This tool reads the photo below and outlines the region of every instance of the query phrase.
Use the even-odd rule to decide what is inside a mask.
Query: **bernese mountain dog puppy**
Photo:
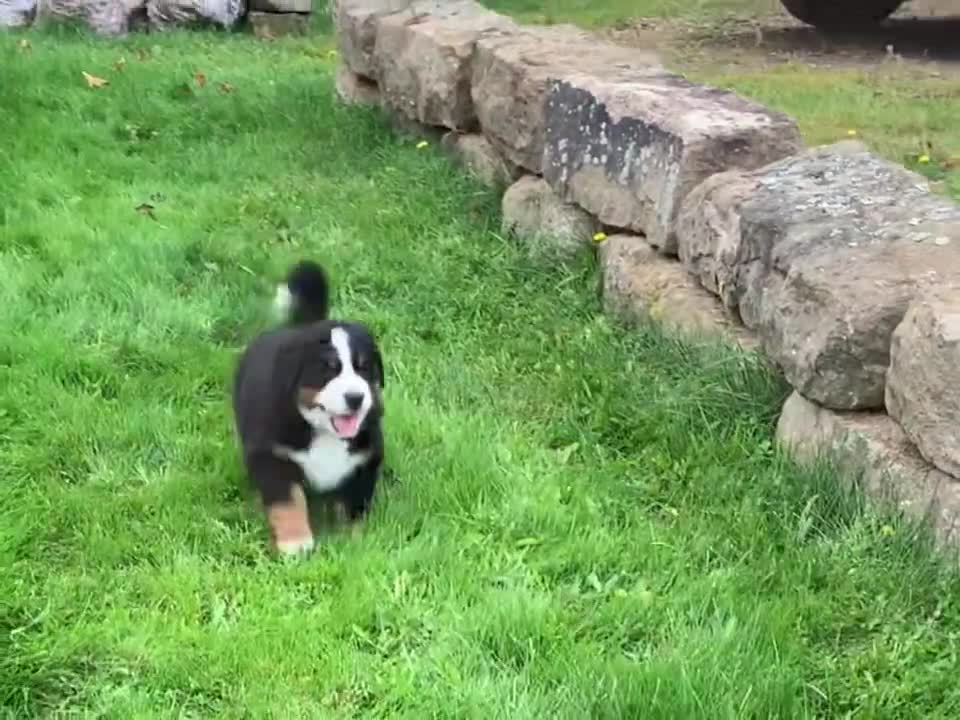
[[[277,291],[275,306],[285,318],[281,326],[264,331],[249,344],[237,363],[233,389],[233,410],[244,466],[261,499],[275,547],[283,556],[309,552],[315,544],[306,498],[315,496],[332,503],[353,527],[366,516],[372,502],[384,454],[382,429],[384,372],[380,351],[371,332],[362,324],[328,319],[329,287],[325,271],[316,263],[304,260],[293,267]]]

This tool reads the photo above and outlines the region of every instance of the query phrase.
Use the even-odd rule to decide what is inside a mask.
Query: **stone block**
[[[563,202],[543,179],[532,176],[524,176],[508,188],[502,197],[502,231],[506,234],[511,234],[521,239],[534,255],[553,256],[561,259],[571,256],[590,243],[598,227],[594,218],[577,206]]]
[[[960,285],[937,287],[921,293],[910,305],[903,320],[893,333],[886,389],[886,406],[890,415],[897,420],[925,458],[940,469],[956,478],[960,478]]]
[[[380,94],[376,83],[351,71],[345,64],[341,63],[337,69],[335,79],[335,90],[337,98],[340,102],[348,105],[379,106],[380,102]]]
[[[662,255],[640,237],[627,235],[615,235],[609,237],[600,244],[599,253],[602,275],[602,294],[604,307],[607,313],[621,320],[642,323],[653,321],[692,336],[703,337],[716,336],[753,350],[756,344],[754,339],[725,313],[718,299],[703,288],[689,274],[679,262]]]
[[[290,35],[307,35],[310,31],[310,14],[292,13],[251,12],[247,16],[254,34],[258,38],[267,40]]]
[[[312,12],[313,6],[312,0],[249,0],[248,7],[250,11],[277,13],[295,13],[308,14]]]
[[[376,24],[376,38],[373,62],[385,107],[423,124],[468,131],[476,127],[477,123],[470,87],[475,44],[484,35],[508,31],[517,27],[512,20],[490,11],[472,0],[450,0],[446,2],[415,2],[408,9],[380,17]]]
[[[956,543],[960,533],[960,482],[935,468],[923,459],[896,422],[886,414],[863,412],[836,412],[816,405],[795,392],[786,400],[777,427],[777,439],[799,462],[808,463],[821,458],[834,461],[838,468],[852,479],[859,474],[865,494],[879,504],[901,511],[905,517],[929,523],[939,544]]]
[[[532,173],[541,174],[544,145],[546,89],[548,81],[588,69],[600,74],[616,69],[632,68],[637,72],[653,71],[660,66],[659,58],[651,52],[624,48],[604,42],[588,32],[569,25],[557,25],[548,27],[522,27],[511,33],[486,35],[477,41],[471,92],[479,121],[484,133],[504,156]]]
[[[871,154],[856,142],[812,149],[752,172],[731,172],[707,180],[687,197],[678,227],[680,257],[706,288],[717,291],[727,307],[738,312],[745,326],[755,331],[769,357],[782,368],[791,385],[809,399],[836,410],[883,408],[892,334],[918,290],[960,280],[960,205],[932,193],[923,177]]]
[[[504,158],[482,134],[467,134],[452,131],[443,135],[442,144],[454,159],[485,185],[496,188],[510,185],[520,177],[521,172],[518,167]]]
[[[576,202],[608,225],[644,234],[650,243],[666,254],[677,254],[675,223],[683,200],[694,187],[714,173],[734,168],[753,169],[790,155],[803,146],[794,120],[732,93],[698,85],[666,72],[640,74],[609,68],[605,74],[576,74],[548,82],[543,176],[567,199]]]
[[[377,71],[374,60],[377,23],[381,17],[406,9],[412,4],[413,0],[337,0],[331,8],[332,15],[339,51],[342,59],[353,72],[368,79],[377,80]]]

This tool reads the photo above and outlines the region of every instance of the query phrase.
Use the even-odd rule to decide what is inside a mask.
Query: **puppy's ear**
[[[274,396],[280,408],[287,408],[294,398],[302,368],[304,353],[303,346],[296,344],[290,344],[281,348],[276,357],[271,380],[274,390]]]
[[[374,348],[372,355],[378,382],[381,388],[385,388],[385,373],[381,355],[378,348]]]

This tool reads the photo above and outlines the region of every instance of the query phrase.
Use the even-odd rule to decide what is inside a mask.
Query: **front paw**
[[[310,552],[314,547],[314,538],[309,520],[306,499],[302,488],[296,485],[291,491],[291,501],[276,503],[267,508],[267,516],[274,545],[280,554],[287,557],[304,555]]]
[[[291,538],[283,540],[277,540],[275,544],[277,550],[280,555],[284,557],[301,557],[307,555],[314,549],[315,543],[314,538],[310,535],[298,538]]]

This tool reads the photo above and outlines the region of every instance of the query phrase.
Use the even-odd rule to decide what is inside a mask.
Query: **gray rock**
[[[870,154],[854,143],[812,149],[752,173],[729,174],[709,181],[692,193],[678,225],[682,258],[708,289],[716,288],[727,306],[738,311],[745,326],[756,331],[767,354],[782,367],[789,382],[806,397],[834,410],[882,408],[891,337],[917,290],[960,278],[960,206],[931,193],[924,178]]]
[[[897,420],[925,458],[940,469],[956,478],[960,478],[960,285],[937,288],[920,294],[910,305],[904,318],[893,334],[886,388],[886,406],[890,415]]]
[[[799,462],[808,463],[822,458],[834,461],[842,472],[852,478],[860,474],[866,495],[879,505],[902,511],[903,515],[929,523],[939,544],[956,543],[960,534],[960,482],[933,467],[923,459],[894,420],[883,414],[859,412],[835,412],[816,405],[795,392],[786,400],[777,427],[777,439]]]
[[[289,12],[280,13],[272,12],[262,12],[250,11],[247,16],[255,37],[262,39],[271,39],[293,35],[309,35],[311,24],[311,18],[309,14]]]
[[[0,0],[0,28],[10,28],[27,26],[31,24],[37,13],[38,0]]]
[[[739,171],[728,171],[712,175],[692,190],[683,201],[677,223],[678,252],[680,260],[691,274],[699,279],[701,285],[719,297],[727,310],[739,312],[739,296],[735,279],[741,245],[740,218],[740,206],[757,187],[758,179],[756,175]]]
[[[130,31],[138,16],[143,16],[145,12],[145,0],[39,0],[36,17],[38,21],[49,21],[56,22],[61,20],[78,21],[84,24],[98,35],[124,35]]]
[[[602,271],[602,294],[604,307],[607,313],[629,323],[658,322],[670,328],[695,337],[720,337],[749,349],[756,347],[756,341],[725,313],[717,298],[705,290],[690,276],[679,262],[663,256],[640,237],[627,235],[613,235],[599,245],[599,254]]]
[[[351,71],[344,63],[340,63],[337,68],[335,79],[335,90],[338,101],[348,105],[380,106],[380,93],[376,83]]]
[[[313,6],[312,0],[249,0],[248,6],[250,11],[273,13],[293,13],[308,14],[312,12]]]
[[[467,134],[451,131],[443,136],[442,143],[454,159],[485,185],[496,188],[509,185],[520,177],[521,172],[518,167],[504,158],[482,134]]]
[[[245,6],[244,0],[147,0],[147,13],[151,30],[164,30],[192,26],[213,26],[221,28],[233,28],[244,14]]]
[[[377,70],[373,56],[376,38],[377,21],[380,17],[406,9],[411,5],[413,0],[337,0],[331,8],[338,46],[342,59],[353,72],[372,80],[377,80]]]
[[[406,10],[382,16],[376,21],[376,37],[373,59],[384,105],[397,113],[424,124],[468,131],[476,127],[477,121],[470,89],[474,51],[477,40],[487,34],[503,32],[517,27],[512,20],[490,11],[472,0],[448,0],[444,2],[415,2]]]
[[[671,73],[640,73],[609,68],[604,74],[575,73],[548,83],[543,175],[565,198],[578,203],[608,225],[641,233],[665,254],[677,254],[675,223],[683,200],[694,187],[714,173],[736,168],[753,169],[789,155],[803,146],[794,120],[732,93],[698,85]]]
[[[502,231],[506,234],[511,234],[522,240],[534,256],[551,256],[561,259],[572,256],[590,243],[597,228],[596,221],[581,208],[563,201],[541,177],[524,176],[508,188],[502,197]]]
[[[612,68],[633,68],[640,72],[660,67],[659,60],[653,53],[623,48],[605,42],[585,31],[569,25],[557,25],[548,27],[524,27],[508,34],[490,34],[479,39],[476,46],[471,94],[483,132],[504,156],[533,173],[541,173],[544,147],[545,101],[548,81],[588,68],[602,75]]]

